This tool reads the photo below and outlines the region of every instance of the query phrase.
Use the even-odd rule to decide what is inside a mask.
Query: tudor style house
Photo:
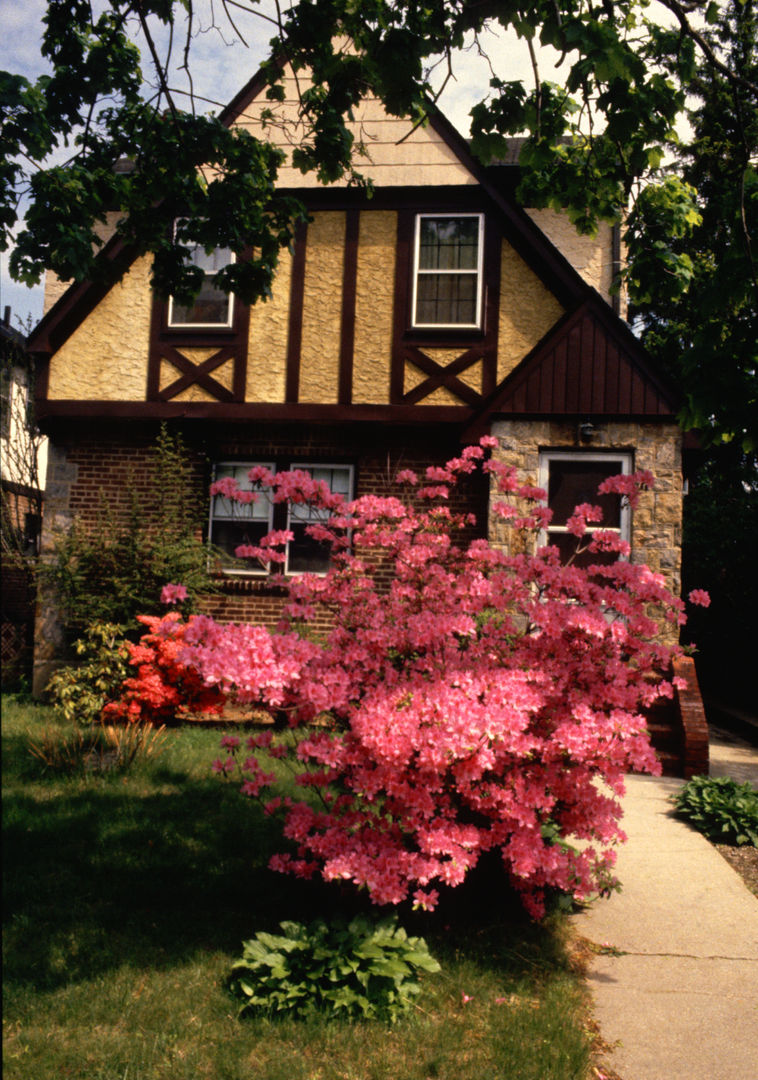
[[[658,482],[632,515],[619,507],[614,524],[631,542],[633,560],[645,561],[678,588],[681,516],[681,435],[675,419],[677,403],[622,318],[619,298],[611,289],[619,268],[619,235],[607,226],[594,238],[580,237],[560,214],[528,211],[515,201],[516,161],[482,167],[445,117],[435,112],[427,125],[413,130],[370,100],[356,121],[367,149],[374,196],[339,183],[325,188],[287,165],[280,173],[281,184],[305,201],[311,218],[298,232],[292,253],[283,255],[271,298],[250,308],[212,288],[213,257],[197,256],[210,281],[191,309],[150,295],[148,259],[131,259],[114,239],[109,251],[126,269],[119,284],[51,285],[48,311],[29,342],[39,364],[37,416],[51,442],[43,538],[75,517],[94,522],[102,490],[114,514],[123,509],[124,476],[149,468],[151,446],[162,421],[178,425],[196,468],[198,497],[207,499],[208,537],[228,553],[221,592],[211,599],[213,614],[232,619],[274,620],[282,603],[280,583],[234,557],[234,547],[278,524],[262,504],[248,507],[244,518],[224,498],[205,496],[212,476],[236,475],[243,483],[251,465],[306,468],[347,496],[388,489],[397,470],[439,464],[485,433],[498,437],[500,458],[516,466],[522,478],[546,488],[555,513],[550,539],[562,544],[566,515],[575,503],[592,498],[602,477],[624,471],[651,469]],[[264,98],[265,82],[256,76],[225,110],[224,121],[260,133],[262,109],[278,108],[294,123],[298,113],[295,80],[287,79],[285,101],[276,107]],[[54,611],[43,608],[38,619],[35,686],[43,687],[57,648]],[[283,573],[319,568],[322,554],[304,535],[305,519],[289,520],[294,533]],[[487,526],[486,491],[478,500]]]

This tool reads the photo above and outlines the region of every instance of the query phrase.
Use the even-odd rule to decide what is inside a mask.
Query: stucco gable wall
[[[594,236],[583,235],[578,233],[566,214],[547,209],[527,209],[528,215],[589,285],[600,293],[607,302],[611,302],[611,288],[614,271],[612,236],[612,227],[603,221]]]
[[[136,261],[121,281],[113,286],[95,309],[73,332],[51,359],[48,392],[50,400],[144,401],[146,395],[151,305],[150,274],[150,260],[144,256]]]

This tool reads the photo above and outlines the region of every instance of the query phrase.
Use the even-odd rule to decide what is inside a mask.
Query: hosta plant
[[[373,1019],[395,1021],[413,1002],[420,991],[419,971],[434,972],[440,970],[422,938],[409,937],[393,916],[376,922],[357,916],[349,924],[316,922],[309,925],[287,921],[280,923],[281,935],[262,932],[243,944],[243,957],[232,966],[230,988],[243,1002],[239,1014],[259,1013],[303,1018],[318,1014],[349,1019]]]
[[[749,844],[758,847],[758,791],[748,783],[740,783],[725,777],[696,776],[689,780],[673,799],[677,816],[684,818],[712,841],[739,846]]]

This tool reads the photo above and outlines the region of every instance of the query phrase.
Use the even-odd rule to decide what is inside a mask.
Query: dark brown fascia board
[[[260,67],[255,73],[224,108],[219,114],[219,120],[227,126],[231,125],[259,95],[268,85],[268,80]],[[285,66],[287,60],[282,47],[274,51],[270,60],[281,69]]]
[[[137,258],[138,252],[134,246],[126,244],[119,236],[113,236],[102,249],[102,258],[112,264],[114,277],[109,275],[96,282],[88,281],[72,284],[45,315],[29,336],[27,346],[30,353],[51,355],[61,346],[79,324],[86,318]]]
[[[472,416],[472,409],[464,406],[342,405],[194,402],[169,401],[165,402],[137,402],[86,400],[58,400],[39,402],[37,416],[42,431],[47,432],[57,420],[78,420],[85,419],[164,420],[181,419],[214,420],[226,423],[258,421],[318,423],[369,423],[403,425],[436,424],[458,426],[466,424]]]
[[[26,484],[1,478],[0,483],[3,491],[16,496],[31,499],[36,499],[41,497],[45,494],[43,490]]]
[[[674,419],[679,406],[678,396],[669,383],[651,368],[650,356],[625,322],[615,315],[600,295],[591,289],[590,295],[574,309],[565,313],[506,377],[498,385],[495,390],[476,411],[464,430],[464,439],[468,441],[479,437],[486,432],[491,417],[498,413],[500,407],[507,398],[514,384],[522,378],[526,369],[553,349],[557,341],[562,337],[587,314],[601,322],[608,333],[630,356],[631,360],[645,380],[652,384],[669,405],[671,412],[669,416],[652,417],[644,416],[647,421]],[[543,418],[543,414],[525,414],[519,413],[517,417],[525,419]]]
[[[571,307],[594,291],[522,208],[494,182],[487,170],[473,155],[466,140],[436,106],[430,104],[429,117],[430,125],[455,153],[461,162],[472,174],[500,211],[507,239],[536,274],[551,290],[565,307]]]

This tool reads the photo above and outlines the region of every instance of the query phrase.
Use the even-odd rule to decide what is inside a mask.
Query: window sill
[[[232,595],[251,594],[260,594],[280,596],[286,596],[289,590],[286,582],[281,574],[228,573],[221,571],[217,571],[210,576],[221,592]]]

